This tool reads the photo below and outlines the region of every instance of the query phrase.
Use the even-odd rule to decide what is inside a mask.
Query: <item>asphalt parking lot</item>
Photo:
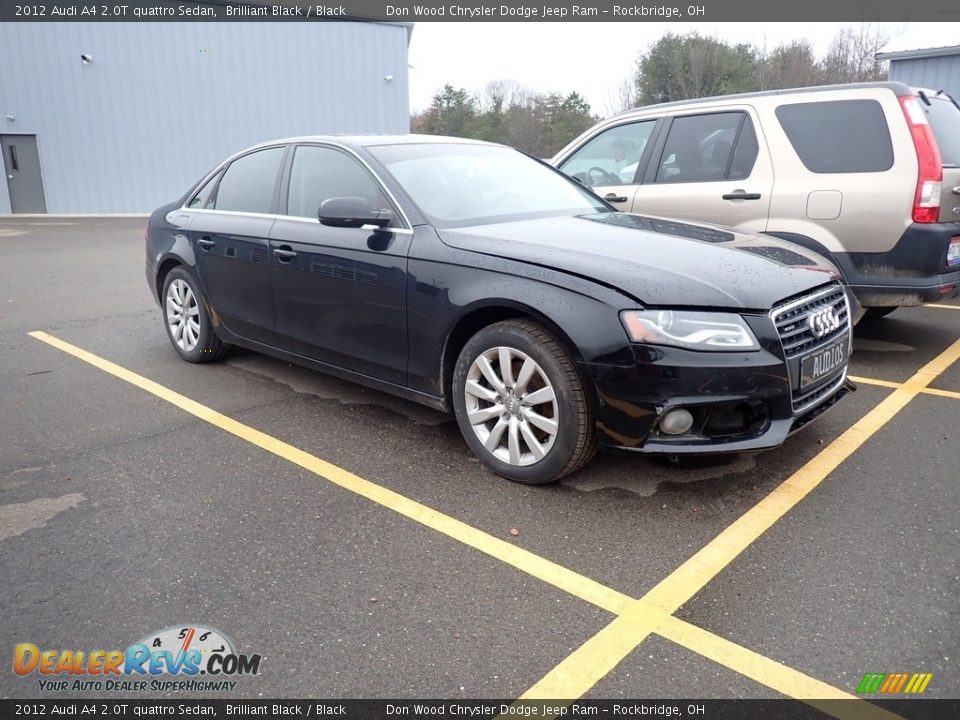
[[[50,219],[0,219],[0,633],[7,653],[20,641],[50,648],[121,648],[157,629],[193,622],[222,630],[245,652],[263,654],[261,673],[238,681],[235,697],[605,698],[840,697],[854,695],[865,672],[933,673],[925,697],[960,698],[960,303],[897,311],[886,319],[857,328],[852,369],[860,390],[782,448],[763,454],[666,466],[635,457],[608,454],[558,485],[530,489],[495,477],[473,459],[450,416],[265,357],[238,351],[220,365],[188,366],[171,350],[143,275],[143,219]],[[36,675],[22,679],[7,669],[0,673],[0,697],[39,697]]]

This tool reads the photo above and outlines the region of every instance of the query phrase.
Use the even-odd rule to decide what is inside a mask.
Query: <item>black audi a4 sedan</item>
[[[774,447],[853,389],[846,376],[851,343],[851,310],[836,271],[821,256],[771,237],[618,212],[576,182],[538,161],[507,147],[449,137],[300,137],[258,145],[231,157],[197,183],[183,198],[152,213],[146,233],[146,274],[173,348],[188,362],[219,360],[230,346],[242,346],[454,413],[467,445],[496,473],[525,484],[547,483],[583,467],[599,447],[666,455],[752,451]]]

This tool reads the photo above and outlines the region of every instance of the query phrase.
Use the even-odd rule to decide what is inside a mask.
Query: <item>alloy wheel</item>
[[[197,346],[200,335],[200,314],[196,296],[188,284],[183,280],[178,278],[171,282],[167,290],[165,303],[167,321],[171,337],[180,349],[186,352],[192,351]]]
[[[514,348],[500,346],[486,350],[473,361],[468,372],[464,389],[466,411],[470,425],[483,446],[497,459],[514,466],[527,466],[542,460],[553,447],[559,428],[558,406],[555,391],[546,374],[530,356]]]

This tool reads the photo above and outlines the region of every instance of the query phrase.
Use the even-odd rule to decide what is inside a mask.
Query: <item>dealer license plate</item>
[[[848,357],[848,340],[846,336],[841,340],[802,359],[801,364],[801,389],[817,383],[828,377],[836,374],[846,365]]]

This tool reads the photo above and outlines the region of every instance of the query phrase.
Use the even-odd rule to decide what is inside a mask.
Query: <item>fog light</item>
[[[690,412],[684,409],[673,409],[664,414],[659,424],[659,428],[665,433],[672,435],[679,435],[687,433],[692,427],[693,423],[693,417]]]

